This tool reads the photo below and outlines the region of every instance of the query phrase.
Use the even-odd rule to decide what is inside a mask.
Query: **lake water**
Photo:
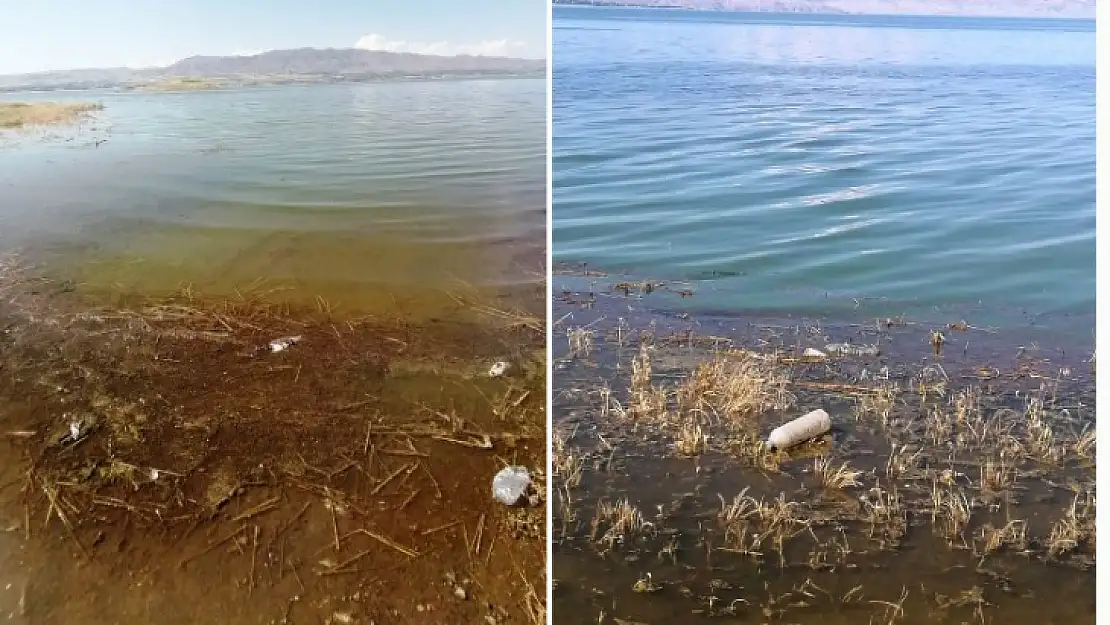
[[[88,289],[160,292],[190,283],[200,292],[227,293],[260,280],[293,287],[293,293],[310,300],[319,295],[348,312],[386,309],[411,316],[434,315],[446,301],[443,292],[487,288],[503,290],[538,281],[543,264],[546,199],[546,82],[542,79],[402,81],[354,84],[286,86],[189,93],[77,93],[5,94],[11,100],[98,100],[106,108],[80,131],[56,129],[27,136],[7,136],[0,146],[0,247],[19,250]]]
[[[522,375],[543,351],[542,333],[469,322],[473,310],[454,296],[490,306],[545,305],[535,294],[544,281],[547,184],[547,81],[525,78],[287,86],[187,93],[5,93],[4,100],[101,100],[105,109],[80,126],[0,133],[0,512],[0,623],[25,624],[363,622],[478,622],[497,605],[507,622],[523,622],[523,586],[543,589],[543,510],[491,509],[488,480],[500,467],[497,453],[431,438],[428,415],[446,416],[445,433],[488,432],[512,441],[512,460],[537,468],[544,460],[543,376]],[[84,299],[32,297],[10,281],[5,260],[14,251],[61,285],[96,302],[131,304],[191,286],[200,295],[230,296],[245,289],[308,307],[307,311],[179,300],[132,315],[66,315]],[[410,447],[425,471],[404,479],[413,489],[386,505],[402,482],[386,448],[410,426],[421,432],[409,445],[443,445],[433,450]],[[348,447],[366,458],[326,477],[326,497],[305,490],[295,466],[326,466],[348,454]],[[82,440],[59,452],[55,431],[76,414],[93,416]],[[491,551],[497,528],[508,527],[510,511],[538,528]],[[321,544],[334,545],[338,575],[320,572]],[[220,538],[250,520],[254,547]],[[96,468],[117,467],[142,481],[101,480]],[[443,580],[455,570],[470,596],[464,603]],[[491,400],[525,389],[510,409],[490,411]],[[39,495],[94,503],[39,508]],[[277,354],[265,344],[281,336],[301,336]],[[512,366],[501,380],[484,375],[500,359]],[[344,323],[314,313],[319,295]],[[472,544],[451,532],[483,527]],[[210,417],[223,438],[198,433]],[[113,406],[150,406],[152,418]],[[203,503],[212,492],[230,494],[214,505]],[[362,532],[375,546],[360,550]],[[191,518],[181,506],[204,508]]]
[[[1095,44],[1094,21],[860,17],[706,13],[625,9],[557,8],[554,13],[554,259],[651,279],[687,281],[695,297],[673,299],[674,306],[720,310],[851,311],[868,298],[879,298],[891,313],[978,307],[1090,319],[1083,332],[1092,330],[1095,295]]]

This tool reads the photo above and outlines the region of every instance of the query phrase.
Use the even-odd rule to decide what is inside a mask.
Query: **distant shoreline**
[[[299,85],[362,84],[386,82],[397,82],[546,79],[546,72],[468,72],[425,75],[387,74],[371,76],[282,76],[226,77],[181,79],[121,84],[99,84],[83,86],[66,85],[52,86],[22,86],[0,87],[0,95],[27,93],[44,93],[105,91],[121,93],[183,93],[223,91],[245,88]]]
[[[1010,20],[1046,20],[1066,22],[1096,22],[1095,16],[1085,17],[1054,15],[1041,13],[1019,14],[951,13],[876,12],[821,10],[784,10],[780,8],[773,10],[761,10],[755,7],[733,8],[716,8],[662,4],[658,5],[582,0],[552,0],[553,7],[563,7],[587,9],[632,9],[656,11],[728,14],[746,14],[837,17],[888,17],[911,18],[989,19]]]
[[[626,269],[602,268],[589,263],[554,259],[552,265],[553,319],[572,311],[601,317],[652,320],[665,324],[676,320],[695,322],[706,327],[718,323],[729,325],[740,319],[794,325],[796,319],[817,319],[830,326],[851,324],[883,318],[913,319],[914,323],[943,325],[965,319],[989,325],[992,331],[1029,338],[1077,353],[1085,353],[1095,326],[1094,305],[1075,310],[1034,310],[1025,305],[998,301],[992,302],[951,301],[926,304],[920,301],[890,300],[882,296],[812,291],[812,306],[787,304],[767,307],[737,307],[733,304],[713,302],[715,278],[707,276],[669,277],[648,276]],[[729,278],[729,274],[722,273],[718,278]]]

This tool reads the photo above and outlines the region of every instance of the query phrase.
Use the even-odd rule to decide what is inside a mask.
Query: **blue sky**
[[[92,67],[138,67],[165,65],[192,55],[253,54],[264,50],[300,47],[354,47],[445,54],[471,53],[546,58],[548,0],[98,0],[34,0],[0,2],[0,74]]]

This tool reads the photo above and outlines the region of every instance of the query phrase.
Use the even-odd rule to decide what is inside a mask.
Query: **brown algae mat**
[[[212,301],[192,294],[107,308],[81,303],[62,286],[30,278],[6,264],[0,276],[0,526],[0,618],[16,623],[423,623],[428,622],[545,623],[545,328],[536,317],[465,301],[459,307],[482,312],[482,322],[435,320],[413,325],[403,319],[337,318],[326,309],[298,310],[246,296]],[[529,468],[536,488],[527,501],[511,508],[493,500],[490,480],[509,464]],[[489,374],[500,360],[509,365],[502,375]]]
[[[936,328],[904,319],[873,319],[843,326],[747,324],[727,336],[648,322],[622,299],[615,310],[598,311],[599,299],[564,293],[555,306],[553,495],[554,623],[648,624],[712,620],[729,623],[1090,623],[1095,615],[1095,459],[1093,361],[1017,344],[1012,338],[959,321]],[[820,439],[775,454],[761,444],[773,428],[818,407],[832,415],[833,431]],[[837,353],[828,346],[846,341],[853,347]]]

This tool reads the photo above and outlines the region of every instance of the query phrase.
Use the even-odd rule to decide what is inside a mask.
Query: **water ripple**
[[[56,144],[0,152],[0,176],[5,210],[0,222],[5,244],[16,245],[51,235],[75,237],[102,246],[131,247],[133,239],[160,227],[185,227],[213,234],[230,230],[344,234],[354,232],[397,235],[416,245],[464,243],[489,249],[515,245],[532,249],[545,238],[546,135],[546,85],[544,80],[475,80],[471,81],[422,81],[300,86],[173,94],[97,93],[106,106],[101,123],[112,128],[111,140],[96,150],[66,151]]]
[[[607,32],[590,31],[596,21],[574,12],[555,33],[554,104],[554,257],[666,279],[727,275],[704,282],[698,305],[710,307],[806,306],[815,291],[882,297],[894,302],[925,305],[983,301],[1048,310],[1090,309],[1094,301],[1094,33],[1081,29],[1000,30],[980,21],[975,29],[769,24],[604,19]]]

